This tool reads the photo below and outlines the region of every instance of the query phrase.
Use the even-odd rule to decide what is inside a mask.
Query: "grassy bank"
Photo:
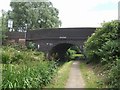
[[[46,60],[43,53],[31,50],[26,49],[22,50],[20,50],[10,47],[3,47],[2,56],[2,64],[1,62],[2,68],[2,88],[41,88],[48,84],[52,79],[56,70],[56,63],[53,61]]]
[[[70,62],[66,62],[61,66],[59,67],[58,72],[53,80],[51,84],[50,84],[45,88],[64,88],[69,76],[70,68],[71,70],[72,61],[68,61]]]
[[[83,77],[85,81],[85,86],[86,84],[85,88],[103,88],[104,87],[102,83],[102,78],[98,77],[95,73],[93,69],[93,67],[92,69],[93,65],[92,67],[89,65],[82,61],[80,63],[80,69]]]

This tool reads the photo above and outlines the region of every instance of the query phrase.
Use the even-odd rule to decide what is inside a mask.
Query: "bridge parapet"
[[[78,37],[87,37],[91,35],[91,33],[92,33],[97,29],[95,28],[56,28],[52,29],[44,29],[29,31],[27,33],[27,40],[30,39],[36,38],[34,39],[41,38],[52,38],[57,37],[55,38],[64,37],[68,38],[71,37],[71,38]]]

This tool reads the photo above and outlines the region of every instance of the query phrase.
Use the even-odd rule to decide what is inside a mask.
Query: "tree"
[[[11,2],[10,5],[12,9],[13,10],[9,13],[10,17],[8,18],[12,18],[14,22],[13,27],[15,31],[25,31],[26,29],[31,30],[41,28],[55,28],[60,26],[61,25],[61,21],[59,19],[58,15],[59,13],[57,9],[53,7],[52,3],[50,2]]]
[[[0,18],[0,39],[3,39],[3,41],[6,37],[5,32],[8,31],[7,25],[8,17],[7,11],[6,13],[3,9],[1,12],[2,12],[2,16]]]

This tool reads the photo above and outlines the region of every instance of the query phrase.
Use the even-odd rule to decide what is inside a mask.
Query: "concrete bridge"
[[[36,47],[37,49],[46,53],[49,53],[49,55],[53,53],[53,52],[57,52],[60,56],[61,57],[63,57],[64,53],[65,55],[66,50],[72,46],[79,46],[77,47],[82,48],[84,44],[85,40],[86,41],[88,37],[89,36],[97,29],[95,28],[55,28],[53,29],[43,29],[28,31],[25,36],[26,38],[26,44],[28,45],[29,42],[32,42],[36,44]]]

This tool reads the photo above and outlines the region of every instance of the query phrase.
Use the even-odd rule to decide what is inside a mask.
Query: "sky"
[[[101,25],[101,23],[106,22],[113,20],[117,20],[118,18],[118,3],[120,0],[50,0],[53,4],[53,6],[57,8],[59,11],[59,17],[62,22],[62,26],[60,27],[66,27],[64,28],[69,27],[100,27]],[[10,9],[9,3],[10,5],[10,0],[0,0],[0,11],[3,9],[7,11],[9,9]],[[1,16],[1,12],[0,13]]]

